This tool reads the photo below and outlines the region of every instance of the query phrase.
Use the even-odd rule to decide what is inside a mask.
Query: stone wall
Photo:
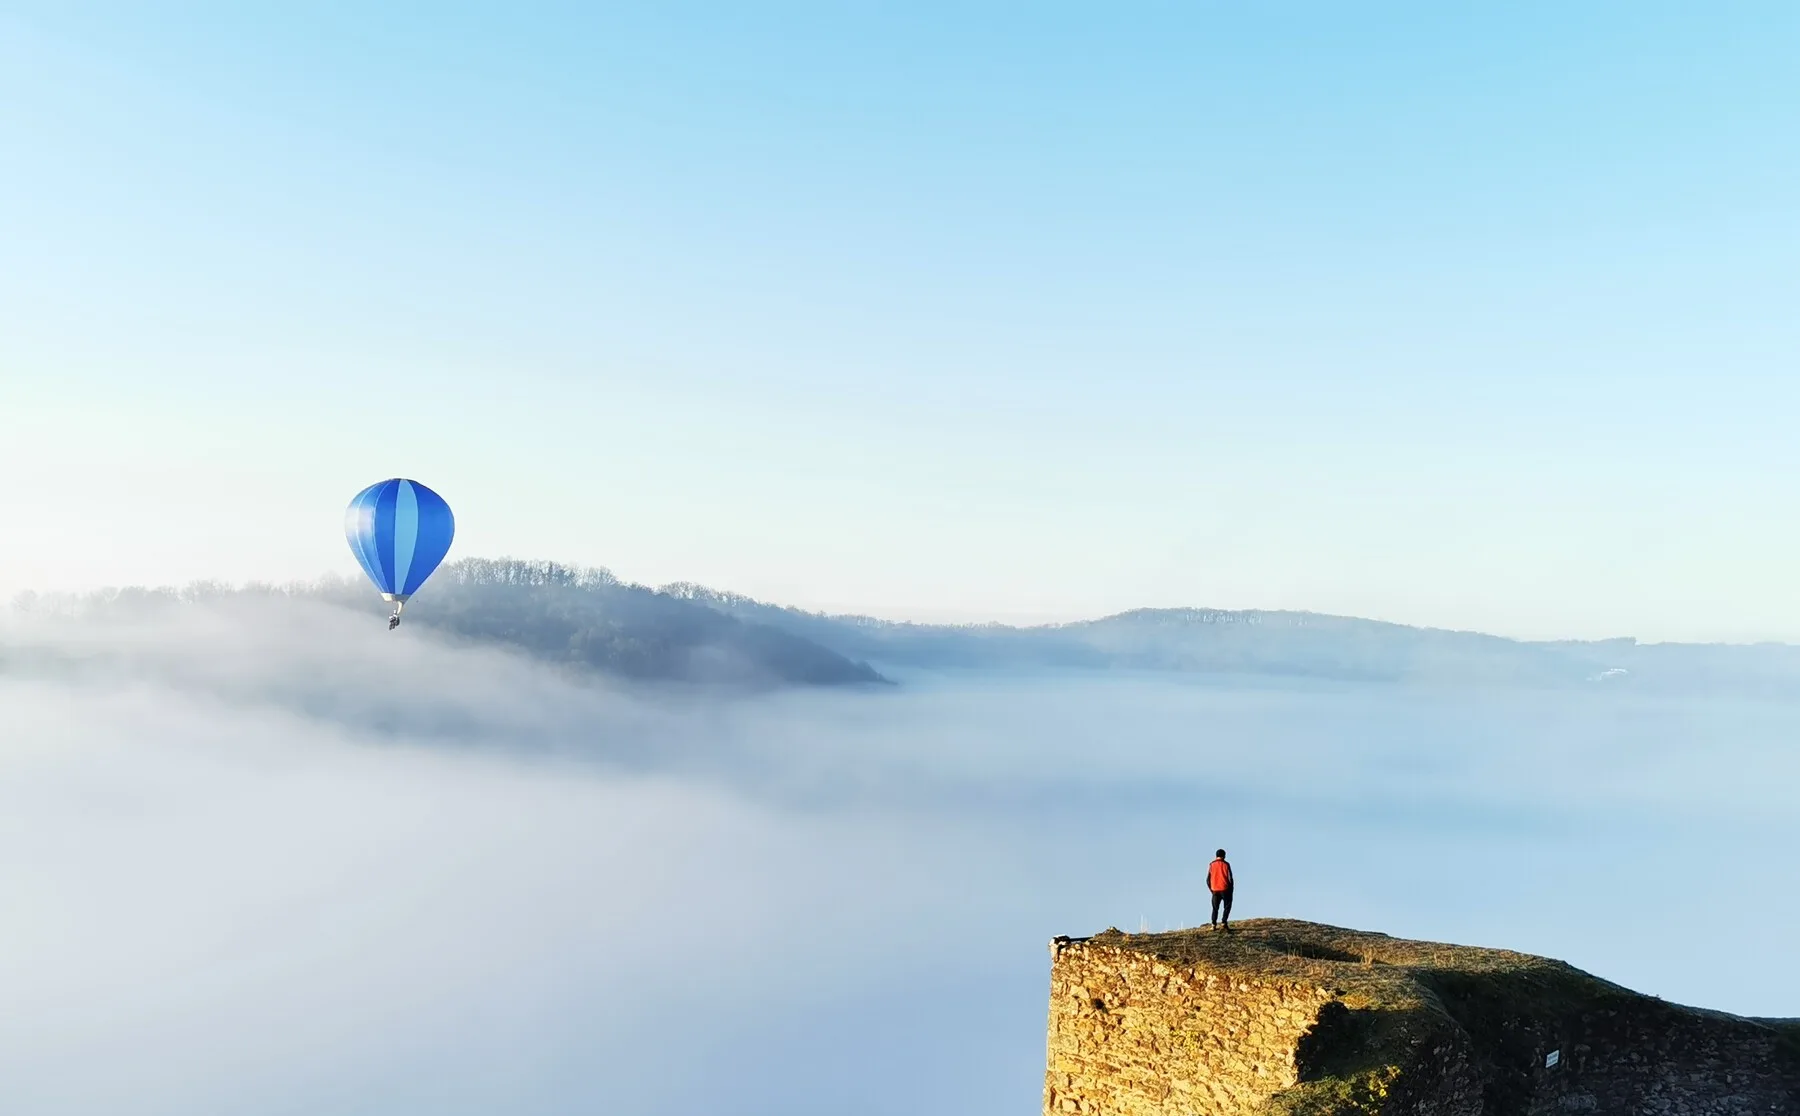
[[[1173,965],[1140,953],[1094,943],[1060,941],[1054,945],[1045,1114],[1079,1113],[1085,1116],[1231,1116],[1296,1083],[1295,1048],[1332,994],[1325,988]]]
[[[1800,1116],[1800,1025],[1748,1019],[1673,1005],[1606,983],[1560,963],[1511,953],[1412,942],[1282,920],[1254,920],[1235,934],[1102,935],[1054,942],[1044,1108],[1045,1116],[1246,1116],[1251,1113],[1369,1116]]]
[[[1498,1057],[1487,1056],[1490,1106],[1537,1116],[1574,1113],[1627,1114],[1634,1116],[1792,1116],[1800,1111],[1800,1078],[1793,1074],[1792,1059],[1783,1059],[1778,1034],[1749,1020],[1688,1010],[1652,1001],[1626,1010],[1602,1009],[1555,1021],[1521,1021],[1517,1033],[1538,1035],[1524,1070],[1509,1075]],[[1556,1050],[1558,1065],[1549,1068],[1541,1051]],[[1503,1087],[1509,1077],[1523,1086],[1512,1091]]]

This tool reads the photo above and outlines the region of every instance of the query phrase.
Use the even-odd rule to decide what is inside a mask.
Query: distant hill
[[[1108,669],[1279,675],[1350,681],[1505,684],[1539,686],[1705,689],[1800,694],[1800,649],[1786,644],[1645,644],[1629,637],[1594,641],[1523,641],[1479,633],[1415,627],[1379,621],[1304,612],[1186,608],[1134,610],[1090,621],[1038,626],[916,624],[806,612],[686,583],[664,586],[663,593],[797,635],[855,659],[885,666],[936,669]]]
[[[543,561],[468,558],[444,565],[406,611],[406,628],[434,630],[455,638],[516,648],[537,658],[637,680],[764,685],[849,685],[887,682],[881,671],[1142,671],[1283,677],[1370,683],[1528,686],[1800,696],[1800,648],[1782,644],[1644,644],[1630,638],[1590,641],[1530,641],[1305,612],[1188,608],[1135,610],[1089,621],[1037,626],[919,624],[809,612],[685,582],[654,588],[622,582],[608,571]],[[87,598],[87,606],[113,607],[214,596],[284,595],[382,616],[387,608],[361,580],[330,579],[285,587],[196,585],[180,591],[131,589]]]

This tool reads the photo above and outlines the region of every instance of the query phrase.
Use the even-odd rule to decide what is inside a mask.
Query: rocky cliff
[[[1510,952],[1411,941],[1288,920],[1250,920],[1226,932],[1203,930],[1134,935],[1117,932],[1054,941],[1045,1116],[1177,1116],[1393,1114],[1424,1116],[1541,1116],[1552,1113],[1766,1116],[1800,1116],[1800,1022],[1750,1019],[1677,1006],[1608,983],[1559,962]]]

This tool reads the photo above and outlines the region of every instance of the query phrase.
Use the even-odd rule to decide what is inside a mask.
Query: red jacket
[[[1218,858],[1211,862],[1209,869],[1209,889],[1214,892],[1224,892],[1232,889],[1234,882],[1230,864],[1224,859]]]

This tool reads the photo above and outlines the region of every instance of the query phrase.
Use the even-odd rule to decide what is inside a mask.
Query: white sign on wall
[[[1560,1049],[1548,1053],[1545,1058],[1545,1068],[1552,1068],[1558,1065],[1560,1060]]]

